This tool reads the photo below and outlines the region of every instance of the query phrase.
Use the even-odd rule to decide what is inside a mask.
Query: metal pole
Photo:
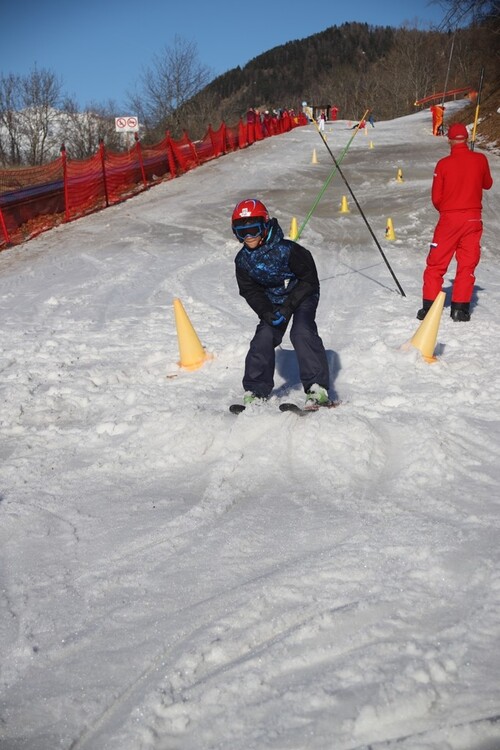
[[[442,101],[442,105],[444,108],[445,95],[446,97],[449,76],[454,46],[455,36],[456,31],[455,31],[452,38],[452,42],[450,52],[446,77],[443,95]]]
[[[389,263],[360,205],[341,169],[338,162],[322,134],[318,128],[318,133],[322,139],[324,144],[328,151],[338,171],[354,201],[377,247],[399,290],[402,296],[406,297],[405,293]]]
[[[474,122],[471,143],[471,150],[474,150],[476,135],[476,131],[479,113],[481,96],[483,83],[484,73],[484,67],[482,67],[480,74],[480,80],[479,84],[478,95],[476,105]]]
[[[318,204],[320,200],[334,176],[337,170],[338,163],[340,163],[344,157],[355,136],[359,130],[360,124],[365,118],[369,111],[370,110],[366,110],[365,113],[355,129],[353,134],[347,143],[340,155],[338,162],[328,177],[315,200],[310,210],[298,231],[297,235],[297,239],[299,239],[302,233]],[[320,135],[322,135],[317,125],[316,120],[313,120]]]

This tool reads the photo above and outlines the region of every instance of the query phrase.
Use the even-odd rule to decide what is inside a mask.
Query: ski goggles
[[[232,227],[234,233],[238,239],[243,242],[247,237],[257,237],[262,235],[265,231],[266,223],[262,220],[249,221],[248,219],[240,223],[234,222]]]

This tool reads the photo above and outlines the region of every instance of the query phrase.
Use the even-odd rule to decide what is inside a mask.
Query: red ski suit
[[[453,143],[450,155],[440,160],[436,165],[432,187],[432,203],[441,215],[435,229],[423,277],[423,300],[433,301],[442,289],[443,278],[455,253],[457,266],[452,295],[452,303],[470,303],[475,281],[474,271],[480,260],[480,241],[483,227],[481,217],[483,189],[489,189],[493,183],[487,158],[482,154],[471,151],[465,143]]]

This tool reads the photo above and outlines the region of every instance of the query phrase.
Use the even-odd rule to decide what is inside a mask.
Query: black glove
[[[280,309],[273,311],[264,313],[262,317],[263,321],[274,327],[279,327],[286,326],[287,319]]]

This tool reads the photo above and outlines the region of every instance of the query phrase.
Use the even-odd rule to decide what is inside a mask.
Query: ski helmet
[[[269,214],[264,204],[260,201],[256,199],[245,199],[237,204],[232,213],[232,227],[233,233],[242,243],[246,237],[252,237],[263,236],[268,229],[269,221]]]

